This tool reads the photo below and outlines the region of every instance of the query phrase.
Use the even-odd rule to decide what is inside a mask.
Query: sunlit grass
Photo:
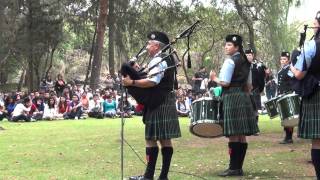
[[[120,119],[107,119],[101,120],[87,119],[85,120],[74,120],[46,121],[31,123],[20,123],[0,122],[1,126],[7,130],[0,131],[0,179],[120,179],[120,132],[121,126]],[[248,154],[244,166],[245,175],[244,179],[258,178],[263,179],[289,178],[296,179],[310,179],[314,174],[312,165],[308,164],[310,148],[310,142],[306,140],[296,139],[294,145],[281,145],[277,143],[283,138],[282,128],[278,118],[271,120],[266,116],[261,116],[259,124],[261,132],[260,136],[253,136],[248,138],[249,144]],[[174,140],[175,151],[170,170],[189,173],[209,179],[218,179],[217,174],[228,166],[227,142],[226,138],[205,139],[196,137],[190,134],[189,129],[190,120],[186,118],[180,118],[182,137]],[[140,116],[132,119],[127,119],[125,125],[125,138],[140,156],[144,159],[144,127]],[[125,177],[144,173],[144,165],[127,145],[125,145],[124,162],[124,171]],[[198,178],[178,173],[172,172],[169,179],[198,179]],[[161,156],[159,156],[158,167],[161,168]]]

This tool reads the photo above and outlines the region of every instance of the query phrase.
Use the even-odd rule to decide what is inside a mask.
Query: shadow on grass
[[[228,178],[219,177],[218,174],[222,171],[212,170],[213,171],[208,171],[201,175],[198,176],[202,177],[207,180],[226,179],[235,179],[239,180],[256,179],[266,179],[270,180],[275,179],[282,179],[280,180],[287,179],[301,180],[304,179],[315,179],[315,176],[299,176],[289,175],[277,172],[278,171],[269,171],[265,172],[261,171],[257,171],[249,172],[245,170],[244,172],[244,176],[242,177],[226,177]]]

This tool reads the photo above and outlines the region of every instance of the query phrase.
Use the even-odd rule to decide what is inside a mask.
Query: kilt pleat
[[[244,135],[252,135],[258,133],[259,131],[254,110],[253,105],[250,99],[250,95],[242,90],[240,87],[231,87],[224,91],[222,96],[223,106],[223,117],[224,123],[223,133],[225,136]]]
[[[317,90],[311,97],[307,98],[302,98],[301,104],[300,115],[300,119],[298,127],[298,137],[306,139],[319,139],[320,137],[320,90]]]
[[[175,104],[175,100],[176,100],[174,92],[170,92],[163,103],[157,108],[153,110],[146,109],[146,111],[143,118],[144,118],[145,126],[145,136],[146,140],[163,140],[181,137],[181,133],[178,118],[178,116]]]

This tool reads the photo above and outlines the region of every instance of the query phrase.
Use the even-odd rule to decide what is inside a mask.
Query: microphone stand
[[[124,103],[123,101],[124,95],[123,95],[126,90],[125,89],[122,84],[123,80],[121,75],[120,80],[120,84],[121,100],[121,105],[120,109],[121,121],[121,129],[120,133],[121,141],[121,156],[120,154],[121,162],[121,180],[123,180],[124,176]]]

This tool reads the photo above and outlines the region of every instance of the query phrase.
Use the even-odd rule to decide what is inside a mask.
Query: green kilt
[[[317,90],[311,97],[307,98],[302,98],[301,104],[300,115],[300,119],[298,127],[298,137],[306,139],[319,139],[320,137],[320,90]]]
[[[224,127],[223,128],[223,132],[224,136],[247,135],[252,135],[258,133],[259,129],[256,120],[255,111],[254,111],[252,102],[249,94],[243,91],[241,87],[231,87],[223,90],[222,100],[223,104],[223,118],[224,122],[223,123]]]
[[[145,125],[145,139],[148,140],[164,140],[181,137],[181,133],[178,118],[178,116],[175,103],[176,101],[175,93],[174,92],[170,92],[163,103],[153,110],[151,110],[147,108],[144,114],[143,118]]]

